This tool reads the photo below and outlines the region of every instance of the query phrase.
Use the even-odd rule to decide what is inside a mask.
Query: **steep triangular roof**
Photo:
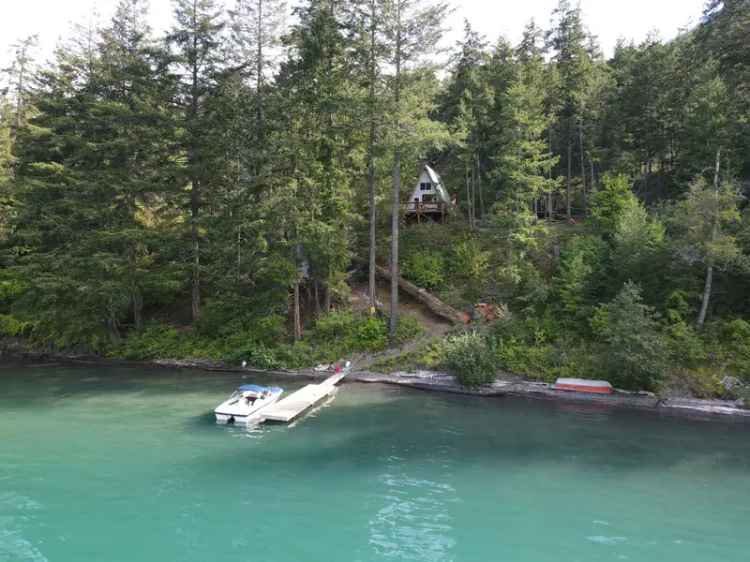
[[[442,201],[447,204],[451,204],[451,200],[446,190],[438,173],[434,170],[428,165],[424,165],[424,169],[429,176],[431,181],[434,185],[434,188],[437,193]]]

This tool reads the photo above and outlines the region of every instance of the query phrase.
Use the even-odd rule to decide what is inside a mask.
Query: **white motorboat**
[[[283,389],[278,387],[264,387],[251,384],[241,386],[224,402],[217,407],[214,411],[217,422],[225,424],[232,423],[244,423],[259,414],[265,408],[276,402],[283,392]]]

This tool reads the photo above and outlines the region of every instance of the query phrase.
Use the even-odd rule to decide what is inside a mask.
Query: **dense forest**
[[[136,358],[195,356],[247,361],[256,366],[299,366],[357,351],[376,351],[418,336],[425,329],[411,316],[399,313],[399,274],[462,311],[480,302],[495,304],[503,319],[489,324],[481,320],[398,358],[399,366],[448,367],[470,384],[482,383],[499,370],[544,380],[563,375],[605,377],[626,388],[686,391],[698,396],[736,396],[750,379],[750,28],[750,0],[708,0],[699,25],[666,43],[655,34],[638,44],[621,40],[608,60],[585,25],[585,14],[569,0],[561,0],[547,22],[529,22],[518,45],[482,37],[466,22],[462,40],[447,54],[441,51],[448,5],[426,0],[305,0],[296,4],[289,19],[283,0],[174,0],[173,27],[162,37],[149,30],[146,0],[121,0],[113,20],[102,27],[78,26],[47,62],[36,59],[34,36],[16,43],[0,104],[0,334],[43,346]],[[447,221],[406,221],[404,208],[425,163],[438,170],[454,200]],[[375,265],[391,268],[390,304],[378,302]],[[371,306],[356,311],[350,308],[352,291],[362,292]]]

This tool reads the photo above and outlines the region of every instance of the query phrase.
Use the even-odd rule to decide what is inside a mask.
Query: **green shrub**
[[[409,315],[401,315],[397,326],[394,344],[402,344],[418,337],[424,333],[424,329],[418,319]]]
[[[613,176],[608,174],[603,177],[603,187],[591,196],[590,220],[596,230],[606,237],[612,237],[617,227],[617,223],[627,207],[633,205],[636,200],[631,188],[629,177],[622,175]]]
[[[279,349],[270,349],[262,344],[249,343],[245,346],[231,350],[224,358],[225,361],[236,364],[241,364],[244,360],[249,366],[261,369],[276,369],[284,366],[284,362],[279,356]]]
[[[457,244],[454,249],[451,264],[451,270],[460,277],[476,283],[484,280],[489,269],[490,252],[483,250],[478,240],[471,238],[466,238]]]
[[[214,339],[225,336],[241,333],[246,340],[248,336],[254,341],[261,342],[269,346],[275,345],[287,337],[286,318],[280,314],[263,314],[258,311],[257,303],[253,303],[249,299],[235,298],[223,300],[217,299],[209,300],[202,310],[200,318],[196,324],[196,332],[206,337]]]
[[[388,332],[385,320],[372,316],[358,319],[351,336],[345,340],[352,351],[378,351],[386,348],[388,344]]]
[[[562,251],[558,268],[555,273],[553,283],[557,298],[563,317],[569,323],[578,321],[577,328],[586,328],[584,320],[590,317],[593,306],[598,302],[599,295],[603,292],[603,273],[606,269],[608,246],[601,238],[593,236],[580,236],[572,239],[566,244]]]
[[[158,323],[154,323],[146,326],[142,331],[132,333],[123,341],[121,345],[112,351],[112,355],[132,360],[142,360],[172,358],[183,358],[183,345],[181,335],[174,327]]]
[[[355,351],[376,351],[384,349],[388,343],[388,333],[385,319],[345,311],[343,312],[332,312],[320,317],[308,337],[314,341],[323,344],[337,344],[343,353]]]
[[[675,362],[689,368],[695,368],[706,362],[708,358],[705,342],[696,331],[694,327],[684,321],[681,320],[669,325],[665,329],[665,342],[670,355]]]
[[[26,289],[26,284],[16,275],[9,270],[4,269],[0,269],[0,310],[7,309],[11,303],[20,297]]]
[[[440,254],[427,252],[417,252],[405,257],[401,267],[403,276],[423,288],[430,289],[434,289],[441,286],[445,283],[445,260]]]
[[[485,338],[475,332],[447,338],[444,356],[444,364],[449,371],[454,374],[462,385],[469,387],[475,387],[493,382],[496,378],[496,363],[494,351]]]
[[[675,391],[679,394],[685,394],[692,397],[709,399],[714,398],[731,398],[722,383],[723,377],[721,373],[714,368],[706,367],[699,367],[697,368],[678,368],[673,370],[665,381],[661,391]]]
[[[668,349],[660,332],[656,316],[652,308],[643,303],[640,289],[635,283],[627,282],[613,301],[597,308],[591,322],[594,332],[598,334],[601,342],[601,365],[612,383],[626,389],[639,390],[650,390],[656,388],[664,373],[668,359]]]
[[[0,314],[0,336],[16,337],[26,335],[28,335],[32,328],[32,323],[19,320],[10,315]]]
[[[723,325],[719,331],[722,344],[721,358],[727,369],[731,374],[750,382],[750,323],[741,319],[736,319]]]

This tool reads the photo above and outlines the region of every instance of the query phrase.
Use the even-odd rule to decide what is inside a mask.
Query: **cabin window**
[[[430,191],[431,189],[431,183],[427,182],[428,183],[421,183],[420,186],[420,190],[423,191]]]

